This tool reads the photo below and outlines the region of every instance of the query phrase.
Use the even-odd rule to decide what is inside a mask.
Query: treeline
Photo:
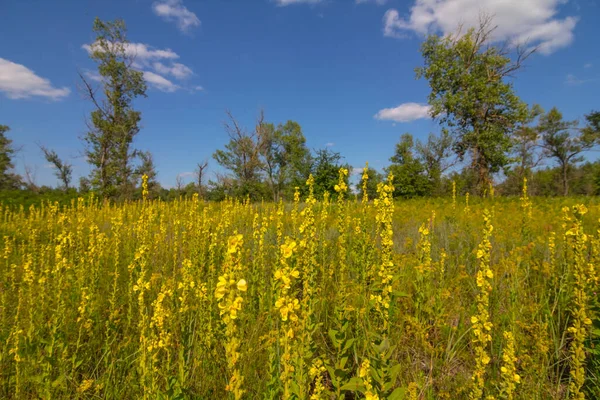
[[[583,155],[600,145],[600,111],[591,111],[581,120],[565,120],[559,109],[553,108],[546,112],[538,105],[528,106],[516,95],[512,82],[516,73],[535,50],[491,45],[491,18],[482,18],[479,28],[446,36],[429,35],[421,47],[424,64],[416,69],[416,76],[427,80],[431,89],[428,99],[431,117],[439,123],[439,134],[432,134],[424,141],[415,141],[411,134],[402,134],[389,161],[389,165],[381,171],[349,165],[340,154],[329,148],[310,150],[300,124],[291,120],[277,124],[266,121],[262,111],[253,129],[244,128],[229,111],[224,127],[230,142],[213,154],[213,159],[223,172],[208,178],[209,164],[207,160],[198,163],[192,183],[185,184],[178,175],[176,187],[166,190],[159,185],[152,154],[133,148],[132,144],[140,129],[141,113],[134,108],[134,100],[145,97],[147,88],[141,71],[134,69],[134,55],[129,50],[124,21],[105,22],[96,18],[93,27],[96,38],[90,47],[90,57],[97,65],[101,85],[97,88],[80,73],[82,85],[93,110],[85,121],[88,129],[83,139],[83,150],[91,170],[90,176],[80,178],[77,190],[72,183],[73,167],[52,149],[38,145],[47,162],[52,165],[60,185],[55,190],[70,195],[92,192],[99,196],[116,200],[135,199],[141,196],[141,177],[146,174],[151,197],[167,200],[196,192],[207,200],[219,200],[230,197],[271,200],[292,199],[297,189],[303,195],[308,175],[314,175],[316,197],[334,192],[340,167],[348,169],[347,180],[354,176],[354,192],[360,196],[363,176],[368,175],[367,191],[372,198],[380,181],[391,173],[394,177],[394,197],[442,196],[450,193],[454,183],[459,192],[483,195],[493,188],[498,193],[512,195],[520,193],[524,178],[528,179],[531,194],[549,196],[574,194],[593,195],[600,193],[600,163],[587,161]],[[16,151],[7,135],[10,127],[0,124],[0,190],[51,194],[52,188],[38,188],[27,167],[24,177],[15,174],[12,160]]]

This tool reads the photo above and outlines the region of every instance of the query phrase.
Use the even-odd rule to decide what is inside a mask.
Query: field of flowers
[[[528,199],[525,189],[522,198],[464,197],[392,201],[392,183],[380,184],[377,199],[350,200],[342,169],[336,192],[318,201],[311,195],[287,204],[236,202],[206,203],[197,197],[171,202],[145,200],[116,206],[93,199],[80,199],[67,208],[49,203],[28,209],[2,208],[0,227],[0,398],[31,399],[230,399],[568,399],[600,398],[600,367],[598,303],[600,256],[600,207],[596,199]]]

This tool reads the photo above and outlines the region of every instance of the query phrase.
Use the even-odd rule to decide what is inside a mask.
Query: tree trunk
[[[562,173],[563,186],[564,196],[568,196],[568,189],[569,191],[568,182],[568,164],[564,163],[566,164],[563,164]]]

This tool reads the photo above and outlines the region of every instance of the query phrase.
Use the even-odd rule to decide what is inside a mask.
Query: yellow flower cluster
[[[340,168],[339,173],[339,177],[338,184],[334,185],[334,189],[338,194],[342,194],[346,192],[348,188],[346,182],[345,184],[345,180],[348,175],[348,170],[345,168]]]
[[[241,356],[240,349],[241,342],[238,333],[237,321],[242,307],[243,299],[242,294],[247,291],[247,284],[246,280],[238,276],[242,270],[241,266],[240,255],[243,244],[243,235],[236,233],[228,238],[227,245],[227,251],[224,268],[224,272],[218,279],[215,291],[215,297],[217,301],[221,318],[225,326],[225,334],[226,338],[225,351],[230,374],[228,383],[225,389],[232,394],[235,399],[240,399],[245,391],[242,388],[243,378],[237,366]]]
[[[382,312],[383,316],[383,321],[382,328],[385,333],[389,327],[388,314],[391,299],[393,271],[394,265],[392,258],[394,244],[393,239],[392,216],[393,218],[394,206],[392,196],[394,189],[392,183],[393,179],[393,175],[389,175],[386,183],[378,183],[378,197],[374,202],[377,209],[376,220],[378,226],[381,245],[381,256],[379,269],[377,273],[378,288],[381,294],[375,295],[372,294],[370,298],[375,301],[375,306],[378,311]]]
[[[477,313],[471,317],[472,330],[473,334],[472,343],[474,347],[475,355],[475,369],[472,376],[473,381],[470,396],[471,399],[481,399],[485,383],[485,377],[487,366],[491,360],[488,350],[489,345],[492,339],[491,332],[493,325],[490,321],[489,310],[489,295],[492,290],[491,280],[494,276],[490,266],[490,258],[492,246],[490,240],[493,229],[490,213],[486,210],[484,213],[484,220],[483,239],[477,251],[477,258],[479,261],[479,267],[476,278],[476,284],[479,292],[476,299],[477,307]]]
[[[367,358],[361,364],[359,371],[359,376],[362,380],[363,385],[365,389],[364,395],[366,400],[379,400],[379,397],[375,390],[371,381],[370,370],[370,362]]]
[[[505,345],[502,357],[503,362],[501,368],[502,381],[501,386],[503,398],[510,400],[514,399],[514,393],[517,385],[521,382],[521,378],[519,374],[517,374],[515,364],[517,360],[515,353],[514,337],[512,332],[505,331],[503,334],[505,341]]]
[[[326,369],[321,359],[315,359],[312,364],[309,370],[309,379],[314,385],[311,396],[310,395],[310,400],[321,400],[324,392],[326,391],[325,384],[325,379],[324,375],[326,371]]]
[[[584,205],[577,205],[572,208],[573,218],[565,218],[572,223],[572,227],[566,231],[565,237],[572,252],[572,257],[569,261],[569,266],[574,278],[574,284],[572,288],[572,323],[568,330],[572,337],[569,349],[571,355],[570,364],[570,371],[571,379],[569,383],[569,391],[572,399],[585,400],[585,395],[582,390],[585,380],[585,363],[586,359],[585,346],[585,341],[592,322],[588,315],[590,306],[589,302],[588,287],[587,248],[586,243],[589,239],[583,230],[582,218],[588,211]]]
[[[362,201],[364,204],[368,203],[369,199],[368,194],[368,184],[369,174],[368,176],[369,165],[367,161],[363,170],[362,179],[362,188],[363,196]]]

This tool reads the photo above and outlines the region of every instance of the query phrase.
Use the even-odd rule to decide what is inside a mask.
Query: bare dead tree
[[[206,170],[208,166],[208,162],[209,161],[205,160],[197,164],[197,169],[195,170],[195,174],[196,178],[198,194],[202,197],[204,193],[203,186],[203,179],[205,175],[205,170]]]
[[[183,179],[180,173],[176,177],[176,190],[180,193],[182,192],[184,184],[183,181]]]
[[[24,163],[25,181],[25,186],[30,190],[36,193],[40,190],[36,182],[37,168],[38,167],[31,167],[31,165],[25,164]]]

